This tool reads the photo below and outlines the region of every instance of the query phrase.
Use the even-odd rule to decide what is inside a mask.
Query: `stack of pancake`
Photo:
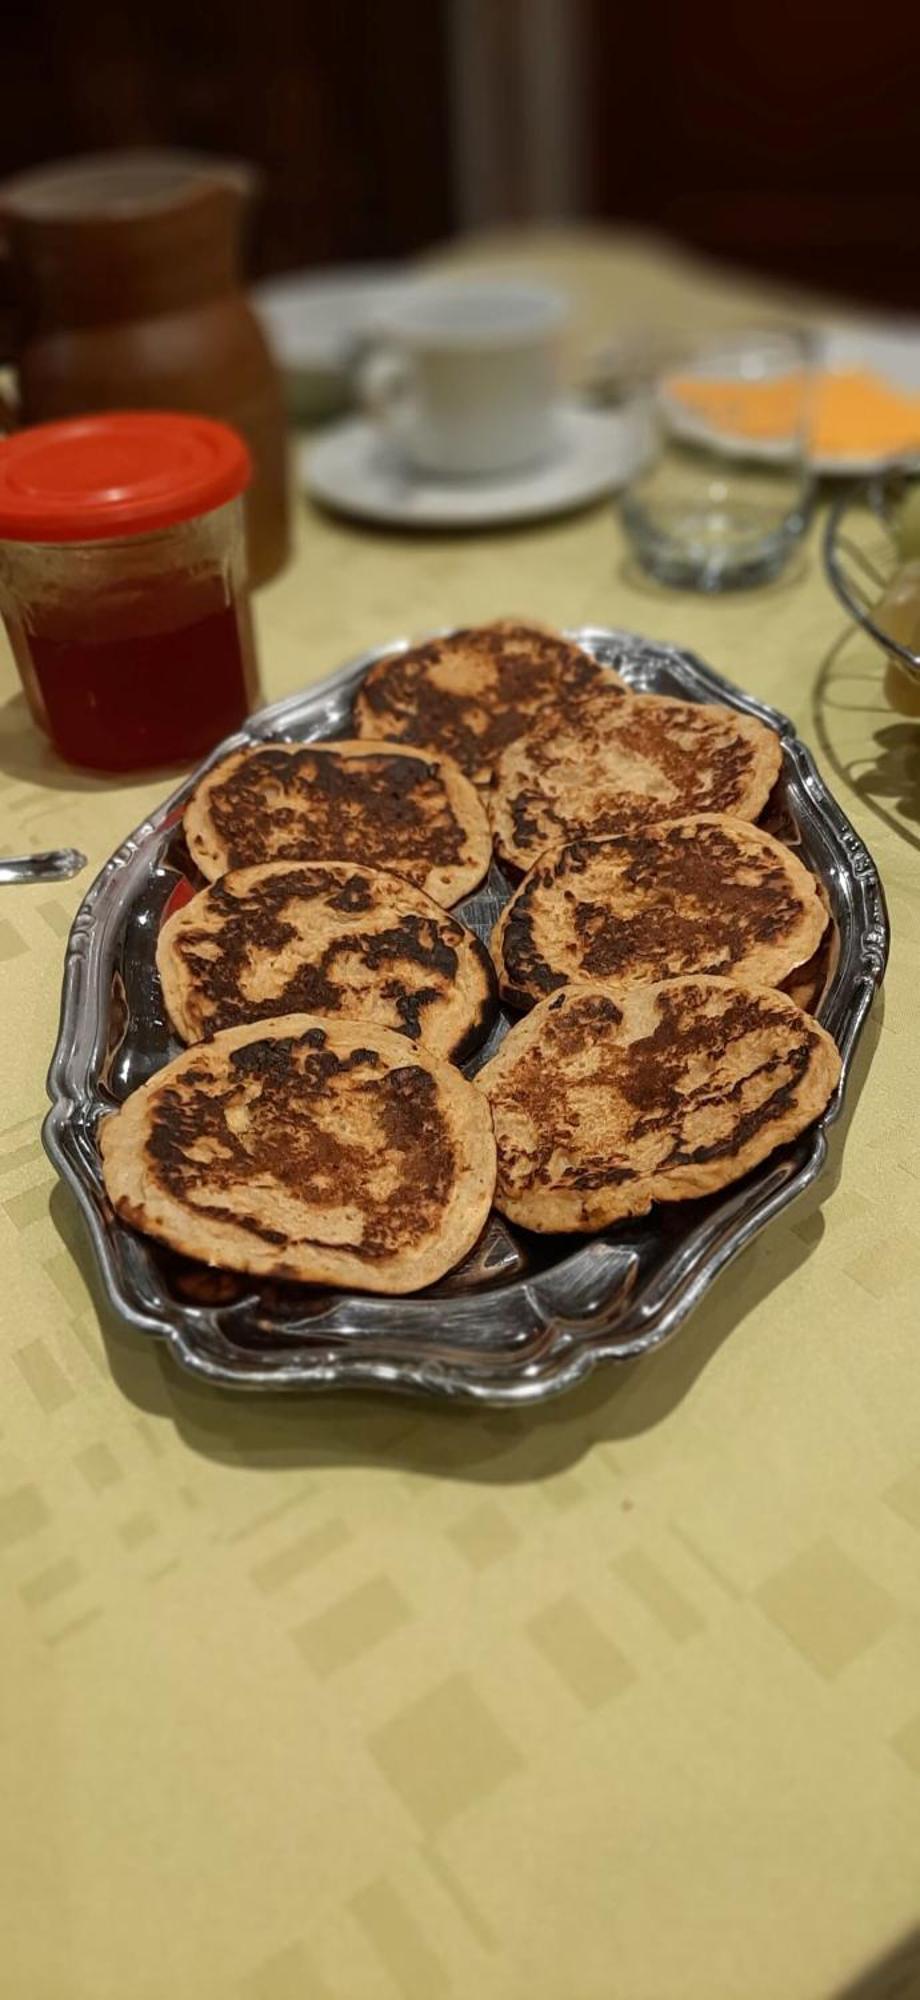
[[[524,1230],[585,1232],[726,1186],[800,1132],[823,1111],[840,1077],[836,1047],[810,1014],[828,922],[819,886],[789,849],[758,825],[781,766],[780,742],[767,727],[730,709],[632,693],[614,671],[547,628],[509,621],[455,633],[376,662],[356,695],[351,739],[241,749],[206,773],[185,810],[186,844],[204,885],[163,923],[157,956],[166,1012],[187,1049],[102,1123],[100,1143],[108,1195],[123,1218],[185,1254],[229,1270],[401,1294],[434,1284],[472,1249],[492,1205]],[[485,877],[495,853],[509,895],[490,948],[452,911]],[[480,1049],[495,1020],[499,997],[523,1015],[472,1081],[458,1068]]]

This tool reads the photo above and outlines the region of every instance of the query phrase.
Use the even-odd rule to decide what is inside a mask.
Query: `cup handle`
[[[393,347],[377,347],[364,354],[358,362],[356,374],[358,397],[365,414],[399,442],[406,440],[413,418],[415,377],[410,357],[401,349]]]

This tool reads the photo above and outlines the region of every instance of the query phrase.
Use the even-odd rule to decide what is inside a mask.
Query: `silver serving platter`
[[[156,939],[165,903],[190,867],[181,831],[181,810],[202,771],[237,746],[283,737],[305,740],[347,733],[352,694],[372,661],[409,643],[402,639],[363,655],[315,687],[257,714],[126,840],[103,869],[76,916],[67,953],[59,1037],[47,1084],[52,1107],[43,1126],[46,1150],[83,1211],[108,1299],[139,1335],[162,1337],[181,1366],[214,1383],[249,1390],[373,1388],[432,1394],[468,1403],[522,1405],[557,1395],[587,1377],[599,1362],[642,1356],[675,1334],[725,1265],[820,1175],[827,1151],[827,1130],[841,1110],[854,1049],[885,968],[889,934],[883,893],[874,863],[785,717],[739,691],[687,652],[621,632],[587,626],[570,635],[639,689],[728,704],[778,731],[784,764],[771,807],[774,823],[823,882],[833,916],[833,949],[818,1012],[842,1051],[843,1073],[837,1095],[815,1126],[727,1190],[706,1199],[663,1207],[589,1239],[530,1236],[493,1216],[465,1264],[426,1293],[399,1300],[234,1277],[185,1262],[117,1220],[106,1199],[95,1140],[100,1119],[179,1050],[166,1023],[155,968]],[[458,911],[486,939],[510,888],[494,865],[486,883]],[[487,1061],[508,1025],[502,1016],[467,1072]]]

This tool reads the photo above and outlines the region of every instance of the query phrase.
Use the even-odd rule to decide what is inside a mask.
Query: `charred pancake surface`
[[[134,1094],[100,1126],[100,1147],[108,1197],[123,1218],[184,1254],[227,1269],[391,1293],[411,1292],[438,1279],[471,1249],[486,1217],[494,1184],[495,1151],[488,1105],[458,1071],[382,1028],[299,1015],[229,1030],[183,1053]]]
[[[561,722],[572,715],[587,692],[623,693],[626,686],[617,674],[557,633],[521,622],[506,620],[453,633],[383,659],[370,668],[353,703],[354,723],[359,735],[400,740],[451,756],[475,783],[486,784],[503,749],[527,734],[535,719],[552,710]]]
[[[753,821],[762,810],[781,766],[779,738],[757,720],[714,704],[696,704],[659,696],[626,696],[614,702],[593,695],[585,698],[573,723],[560,729],[551,717],[502,755],[488,799],[495,843],[503,859],[525,872],[548,847],[584,838],[602,838],[693,813],[719,813]]]
[[[697,815],[604,840],[582,840],[544,853],[501,914],[492,942],[503,995],[514,1005],[528,1007],[570,981],[633,982],[705,971],[777,986],[813,954],[828,920],[817,882],[786,847],[749,823],[714,815]]]
[[[205,775],[185,810],[185,832],[190,851],[201,872],[211,881],[233,869],[279,859],[347,860],[392,869],[446,907],[471,891],[487,871],[492,850],[488,824],[476,791],[451,760],[390,744],[346,739],[306,745],[276,744],[235,753]]]
[[[421,1042],[436,1055],[458,1062],[474,1051],[489,1030],[495,1009],[495,981],[490,959],[478,937],[421,892],[392,874],[343,862],[278,862],[230,872],[176,912],[160,933],[157,962],[169,1015],[179,1035],[189,1043],[244,1022],[302,1012],[372,1020]]]
[[[499,1051],[476,1078],[492,1107],[498,1151],[497,1208],[512,1221],[536,1231],[593,1231],[623,1217],[644,1214],[654,1201],[674,1201],[705,1195],[738,1179],[779,1145],[795,1137],[823,1111],[840,1077],[840,1058],[828,1034],[777,990],[720,978],[692,977],[629,987],[571,986],[538,1006],[508,1034]]]

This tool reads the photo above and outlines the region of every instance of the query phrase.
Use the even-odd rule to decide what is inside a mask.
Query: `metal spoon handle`
[[[77,849],[69,848],[28,855],[12,857],[0,857],[0,884],[66,880],[78,874],[87,864],[87,857]]]

